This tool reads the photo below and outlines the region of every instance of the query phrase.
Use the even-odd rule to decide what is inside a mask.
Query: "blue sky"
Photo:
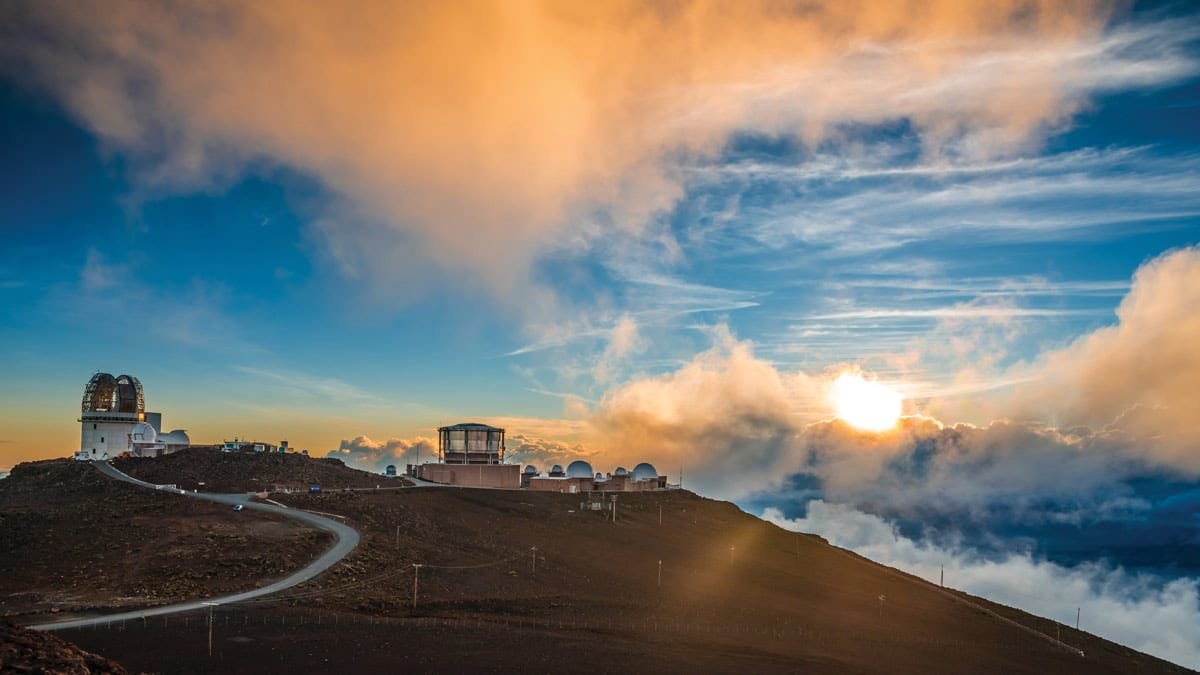
[[[673,479],[684,462],[690,486],[833,539],[917,570],[934,558],[1032,565],[1047,582],[1081,581],[1080,597],[1122,603],[1094,590],[1121,574],[1149,574],[1127,623],[1108,627],[1115,637],[1197,666],[1196,650],[1141,637],[1129,627],[1197,610],[1198,533],[1195,392],[1200,237],[1200,18],[1189,4],[988,6],[948,3],[912,17],[885,2],[782,16],[750,3],[734,17],[686,3],[675,9],[598,5],[577,18],[496,6],[467,22],[458,10],[364,6],[362,13],[329,17],[318,4],[291,8],[215,6],[212,26],[186,8],[125,6],[95,16],[42,4],[12,5],[0,61],[0,229],[0,357],[13,385],[0,394],[0,466],[72,453],[80,390],[95,370],[140,377],[150,406],[201,443],[250,436],[340,456],[366,467],[409,460],[440,424],[482,419],[506,426],[515,458],[542,464],[585,455],[600,468],[649,458]],[[901,393],[908,420],[878,438],[846,427],[826,395],[830,380],[849,369]],[[980,592],[1031,596],[978,575]],[[1191,606],[1152,602],[1169,583]],[[422,25],[421,39],[395,39],[405,25]]]

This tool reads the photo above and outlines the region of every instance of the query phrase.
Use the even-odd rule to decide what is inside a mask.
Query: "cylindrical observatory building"
[[[88,459],[107,460],[132,450],[131,433],[137,424],[145,421],[146,415],[143,389],[137,378],[126,375],[115,377],[108,373],[96,373],[86,385],[82,400],[80,421],[82,425],[80,453]]]
[[[461,423],[438,428],[438,464],[428,463],[416,467],[417,477],[442,484],[469,487],[518,489],[521,484],[520,466],[516,464],[505,464],[505,429],[478,423]]]
[[[145,456],[160,456],[187,447],[191,442],[184,430],[176,430],[163,434],[161,428],[162,413],[147,412],[142,385],[136,377],[125,375],[115,377],[108,373],[96,373],[85,386],[81,408],[81,448],[75,455],[75,459],[106,461],[124,455]]]
[[[503,464],[505,448],[505,429],[477,423],[463,423],[438,428],[439,442],[439,459],[443,464]]]

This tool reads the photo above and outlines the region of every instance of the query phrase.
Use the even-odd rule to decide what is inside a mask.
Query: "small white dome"
[[[190,445],[190,439],[185,430],[177,429],[159,437],[159,442],[169,445]]]
[[[153,427],[149,424],[144,422],[139,422],[132,427],[131,432],[132,442],[136,444],[154,444],[157,440],[157,433]]]

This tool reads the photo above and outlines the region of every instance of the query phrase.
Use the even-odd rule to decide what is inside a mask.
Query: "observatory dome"
[[[577,460],[570,463],[567,468],[566,472],[567,478],[592,478],[594,473],[590,463],[582,460]]]
[[[649,463],[643,462],[635,466],[632,473],[634,480],[656,479],[659,475],[655,467]]]
[[[141,383],[134,376],[122,375],[114,378],[110,373],[96,373],[87,384],[83,395],[81,409],[83,413],[116,413],[145,414],[144,394]]]
[[[527,465],[524,469],[523,473],[527,476],[537,475],[538,471],[534,465]]]
[[[138,444],[154,444],[157,440],[157,433],[151,425],[144,422],[138,422],[132,429],[130,433],[133,443]]]
[[[560,476],[564,474],[564,468],[560,465],[556,464],[551,468],[550,475],[558,475]]]
[[[190,439],[185,430],[177,429],[169,432],[158,437],[159,442],[169,445],[190,445]]]
[[[617,467],[613,474],[614,476],[619,477],[623,477],[628,476],[628,470],[624,467]]]

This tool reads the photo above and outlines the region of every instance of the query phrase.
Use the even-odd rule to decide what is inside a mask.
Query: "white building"
[[[81,447],[75,458],[81,460],[108,460],[122,455],[147,456],[161,456],[189,446],[190,442],[185,430],[174,430],[166,434],[161,434],[161,413],[146,412],[143,389],[137,378],[125,374],[115,378],[109,373],[96,373],[86,386],[82,401],[81,430]]]

